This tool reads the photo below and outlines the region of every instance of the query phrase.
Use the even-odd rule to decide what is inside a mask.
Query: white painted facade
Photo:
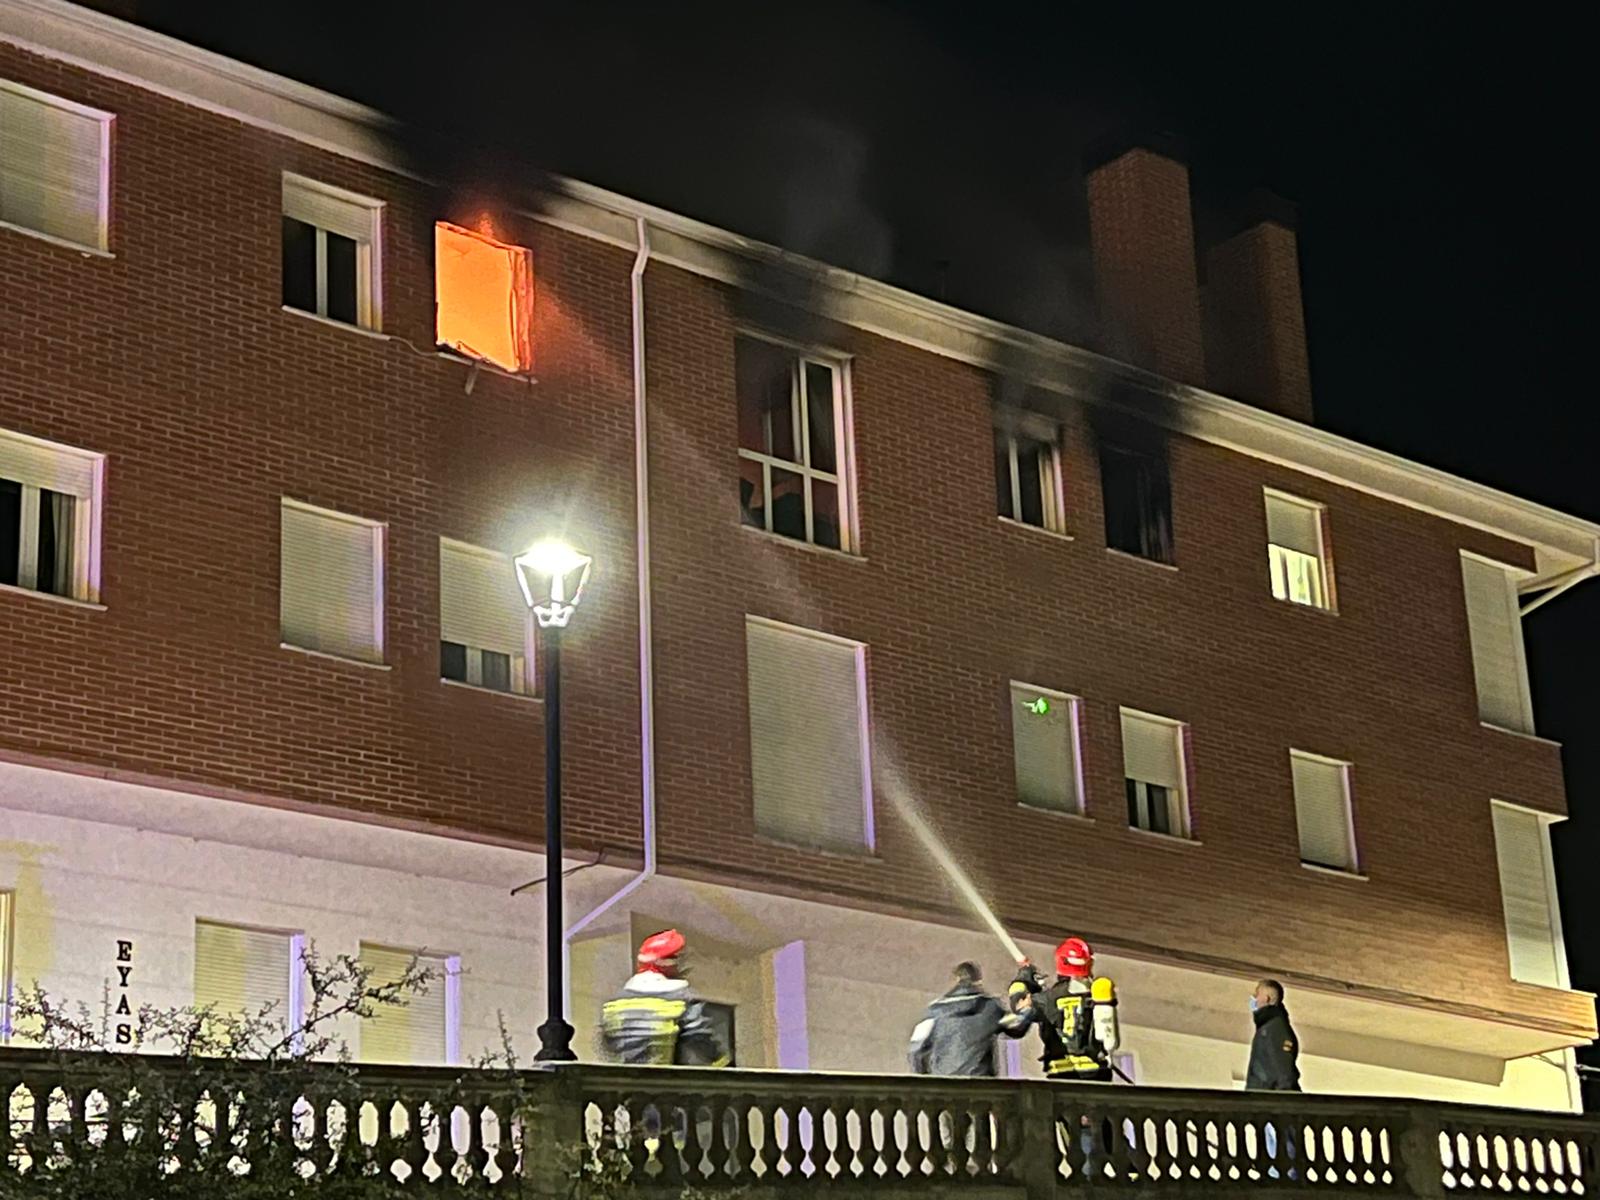
[[[11,988],[40,982],[54,997],[98,1005],[117,980],[118,941],[132,941],[132,1004],[183,1005],[192,1002],[196,919],[302,933],[323,954],[356,953],[363,941],[461,957],[457,1043],[464,1062],[499,1048],[502,1017],[520,1056],[531,1060],[544,1010],[541,887],[511,891],[546,874],[536,853],[0,762],[0,888],[13,896]],[[630,974],[634,947],[644,935],[671,923],[690,936],[693,984],[704,997],[735,1006],[737,1059],[741,1066],[896,1073],[906,1071],[906,1038],[928,1000],[946,987],[948,966],[967,958],[985,965],[991,986],[1002,992],[1011,968],[1003,951],[982,933],[659,876],[572,946],[571,1011],[581,1057],[594,1055],[597,1007]],[[1299,990],[1288,998],[1303,1043],[1302,1070],[1307,1091],[1402,1096],[1571,1111],[1579,1107],[1569,1051],[1503,1060],[1462,1047],[1515,1045],[1487,1023]],[[1227,1088],[1241,1087],[1252,1027],[1246,1004],[1250,981],[1104,955],[1097,965],[1118,982],[1126,1048],[1141,1084]],[[569,911],[580,912],[613,890],[625,872],[595,867],[568,880]],[[1014,1070],[1032,1072],[1037,1051],[1031,1038],[1008,1057]],[[1050,945],[1025,945],[1036,961],[1049,962]],[[360,1029],[341,1031],[359,1058]]]

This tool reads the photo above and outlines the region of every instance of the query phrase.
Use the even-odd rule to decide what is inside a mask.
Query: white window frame
[[[303,1039],[299,1032],[306,1015],[306,977],[305,957],[307,938],[303,931],[202,916],[197,916],[193,923],[196,928],[202,924],[283,937],[287,939],[288,1004],[284,1014],[286,1028],[294,1033],[294,1047],[297,1051]],[[197,940],[196,935],[192,933],[192,939]]]
[[[10,229],[47,242],[97,256],[111,257],[109,249],[109,227],[111,164],[111,138],[115,114],[83,104],[0,77],[0,91],[7,91],[98,122],[100,126],[97,231],[96,244],[82,243],[11,222],[0,220],[0,228]]]
[[[1067,712],[1067,731],[1070,741],[1074,770],[1072,782],[1074,804],[1063,811],[1027,803],[1018,792],[1017,804],[1031,812],[1054,813],[1061,815],[1083,815],[1086,809],[1081,732],[1081,697],[1053,689],[1045,688],[1017,680],[1011,680],[1008,684],[1007,697],[1013,722],[1015,718],[1016,692],[1021,689],[1062,704]],[[1013,727],[1013,760],[1015,757],[1015,733]]]
[[[0,889],[0,1047],[9,1044],[11,1035],[12,987],[12,963],[14,939],[16,893],[9,889]]]
[[[386,639],[384,601],[387,565],[387,526],[384,522],[333,509],[326,508],[283,496],[280,500],[280,524],[282,508],[291,508],[326,518],[331,518],[368,529],[372,535],[373,573],[373,594],[372,601],[374,658],[359,658],[300,645],[285,639],[280,641],[280,647],[319,657],[371,667],[386,667]],[[282,639],[282,606],[285,581],[282,574],[282,547],[280,542],[279,557],[279,630]]]
[[[357,317],[354,327],[380,333],[382,329],[382,255],[381,250],[382,216],[386,202],[285,170],[282,177],[282,215],[310,225],[316,230],[315,248],[316,308],[314,312],[285,304],[286,311],[306,313],[338,325],[349,324],[328,314],[328,282],[326,248],[327,228],[316,220],[301,198],[306,194],[320,194],[341,203],[367,210],[371,226],[365,237],[355,238],[357,245],[356,285]]]
[[[1176,748],[1178,785],[1175,796],[1168,788],[1169,823],[1177,832],[1163,833],[1149,826],[1149,787],[1154,785],[1126,774],[1126,749],[1124,748],[1124,780],[1134,782],[1136,786],[1136,808],[1144,817],[1145,824],[1134,823],[1129,827],[1154,836],[1185,840],[1193,840],[1190,812],[1189,767],[1187,749],[1187,723],[1173,718],[1119,705],[1119,738],[1121,734],[1122,717],[1126,715],[1169,727],[1173,730]]]
[[[452,644],[465,646],[467,680],[461,681],[441,677],[443,682],[459,686],[471,686],[503,694],[533,697],[538,694],[537,655],[537,632],[532,610],[524,605],[525,629],[520,674],[514,657],[511,668],[511,688],[509,692],[485,688],[482,682],[483,648],[457,641]],[[515,579],[515,568],[509,555],[457,539],[441,536],[440,543],[458,553],[475,555],[504,563],[509,577]],[[445,642],[443,627],[441,622],[440,641]]]
[[[840,553],[858,554],[854,492],[853,422],[850,409],[849,359],[746,329],[737,329],[734,336],[775,346],[796,356],[791,373],[790,417],[794,439],[804,461],[795,462],[739,446],[739,457],[762,466],[763,519],[765,532],[773,534],[772,473],[774,468],[802,476],[806,535],[803,544],[816,545],[812,491],[813,479],[833,485],[839,498]],[[835,474],[810,467],[810,449],[806,365],[822,366],[830,371],[833,383],[834,432],[838,469]],[[768,426],[766,441],[770,443],[771,412],[762,417]]]
[[[8,442],[23,455],[45,461],[57,457],[75,462],[77,469],[69,469],[70,474],[88,473],[87,496],[58,486],[49,490],[74,496],[70,595],[65,597],[37,591],[38,549],[38,522],[41,484],[12,479],[21,485],[21,521],[17,585],[0,585],[0,590],[17,591],[51,600],[66,600],[92,604],[99,603],[101,520],[105,456],[0,428],[0,443]],[[49,469],[34,468],[46,475]],[[0,477],[11,478],[1,470]]]
[[[1497,569],[1505,577],[1508,610],[1511,615],[1515,679],[1519,697],[1520,724],[1512,726],[1490,720],[1484,715],[1479,681],[1477,654],[1472,645],[1471,611],[1467,604],[1465,577],[1463,573],[1463,611],[1467,620],[1468,650],[1473,677],[1475,707],[1482,725],[1511,732],[1533,735],[1535,731],[1530,682],[1522,624],[1520,594],[1517,588],[1517,580],[1529,577],[1531,573],[1490,557],[1463,548],[1459,553],[1463,560],[1474,560]]]
[[[460,984],[462,972],[462,956],[458,953],[444,953],[425,948],[412,948],[397,944],[363,939],[358,945],[357,956],[358,963],[363,949],[406,955],[417,960],[433,959],[442,961],[444,992],[444,1032],[445,1066],[461,1066],[461,1042],[462,1002]],[[358,1045],[357,1062],[364,1062]]]
[[[1361,867],[1353,803],[1353,765],[1350,761],[1291,747],[1289,751],[1291,791],[1296,804],[1296,822],[1297,840],[1300,834],[1298,815],[1299,796],[1294,787],[1293,763],[1296,758],[1339,768],[1343,793],[1348,862],[1346,867],[1306,859],[1302,848],[1300,854],[1301,865],[1318,870],[1350,875],[1360,875]]]
[[[1497,807],[1536,818],[1540,830],[1539,851],[1542,861],[1545,885],[1545,893],[1556,972],[1556,988],[1571,990],[1570,970],[1565,943],[1550,834],[1551,827],[1563,818],[1539,810],[1497,799],[1491,799],[1491,838],[1495,838],[1492,817],[1493,810]],[[1502,919],[1506,934],[1509,975],[1510,925],[1503,912]],[[1503,889],[1503,883],[1500,879],[1499,850],[1496,838],[1496,859],[1497,886]],[[1529,986],[1550,986],[1532,982]],[[1518,978],[1511,974],[1513,981]]]
[[[1272,500],[1310,510],[1314,517],[1317,534],[1317,551],[1315,555],[1268,540],[1270,585],[1274,598],[1284,602],[1329,612],[1336,612],[1326,526],[1327,505],[1266,486],[1263,490],[1264,508],[1269,508]],[[1309,595],[1296,595],[1297,585],[1309,584]],[[1306,579],[1312,567],[1315,573],[1313,578]]]
[[[1058,534],[1066,534],[1060,425],[1034,414],[1008,408],[996,408],[995,435],[1005,439],[1007,448],[1012,517],[1000,513],[1000,519]],[[1042,523],[1036,526],[1022,518],[1019,441],[1024,439],[1038,443],[1050,450],[1048,456],[1041,456]]]

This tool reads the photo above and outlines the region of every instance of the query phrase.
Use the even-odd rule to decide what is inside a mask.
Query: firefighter
[[[1093,951],[1084,939],[1068,936],[1055,951],[1057,980],[1046,988],[1036,969],[1025,960],[1009,990],[1013,1011],[1031,1011],[1033,1024],[1038,1027],[1043,1047],[1041,1058],[1048,1078],[1075,1081],[1111,1082],[1113,1075],[1110,1057],[1121,1044],[1114,987],[1110,978],[1093,976]]]
[[[670,928],[644,939],[637,954],[637,970],[618,995],[602,1007],[602,1040],[606,1053],[617,1062],[639,1065],[727,1066],[729,1057],[709,1022],[702,1003],[691,993],[680,966],[687,942],[679,931]]]

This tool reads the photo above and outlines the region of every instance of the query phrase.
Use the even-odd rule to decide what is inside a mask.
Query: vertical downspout
[[[643,864],[638,874],[565,929],[562,948],[565,986],[564,1011],[571,1020],[571,940],[654,876],[656,872],[656,832],[650,534],[644,316],[644,275],[650,256],[649,230],[644,217],[637,218],[637,251],[631,274],[632,350],[634,407],[635,467],[639,647],[640,739],[642,795],[641,831]]]

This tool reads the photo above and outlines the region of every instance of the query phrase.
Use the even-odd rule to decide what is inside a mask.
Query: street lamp
[[[513,560],[522,591],[542,633],[543,692],[545,705],[546,835],[547,880],[546,884],[547,1020],[538,1029],[540,1044],[535,1061],[572,1061],[576,1057],[571,1048],[574,1029],[564,1018],[563,941],[564,936],[560,734],[560,639],[577,606],[593,560],[560,540],[550,539],[537,544]]]

